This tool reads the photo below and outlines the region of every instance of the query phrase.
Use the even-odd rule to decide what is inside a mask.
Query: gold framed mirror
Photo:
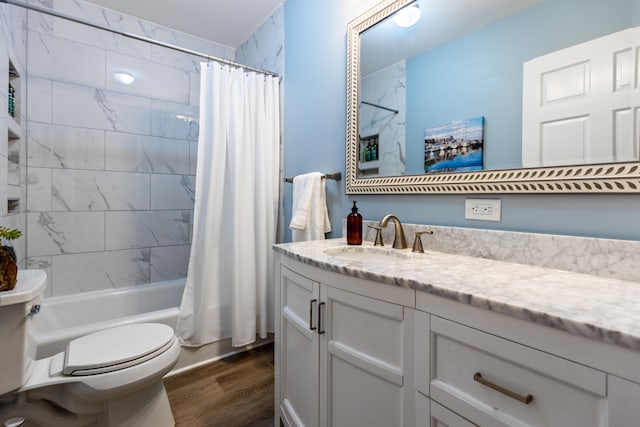
[[[518,63],[524,88],[520,87],[520,107],[516,113],[520,116],[519,135],[507,139],[517,145],[507,149],[498,147],[498,124],[515,122],[492,116],[488,104],[471,113],[457,111],[446,117],[450,123],[482,115],[484,130],[481,143],[476,140],[466,142],[466,138],[433,139],[429,131],[441,123],[430,123],[423,117],[418,126],[420,131],[412,133],[412,152],[402,150],[404,141],[392,141],[405,165],[412,161],[417,169],[383,173],[370,173],[371,167],[382,155],[382,132],[373,135],[361,126],[361,113],[365,107],[381,112],[383,126],[388,126],[394,116],[408,121],[417,114],[412,110],[402,113],[401,109],[375,99],[364,99],[361,92],[363,84],[362,69],[369,62],[361,54],[363,36],[390,20],[397,12],[414,6],[417,0],[385,0],[348,24],[347,31],[347,118],[346,153],[346,194],[450,194],[499,193],[640,193],[640,101],[640,73],[636,70],[640,62],[640,38],[635,33],[638,23],[630,23],[623,42],[628,44],[623,48],[613,47],[612,66],[607,72],[613,80],[612,91],[624,92],[627,104],[608,107],[605,130],[601,131],[583,117],[590,117],[590,113],[565,112],[562,119],[547,117],[537,111],[532,113],[521,105],[537,105],[549,100],[553,110],[566,99],[578,99],[584,93],[596,91],[584,83],[600,72],[587,60],[579,59],[566,66],[547,65],[531,77],[526,77],[528,62],[547,61],[550,51]],[[470,152],[484,151],[483,167],[479,170],[460,168],[427,170],[438,155],[451,159],[460,158]],[[583,158],[564,149],[567,132],[581,132],[591,138],[580,147]],[[606,157],[597,151],[582,153],[602,135],[608,140]],[[547,70],[563,69],[562,78],[570,77],[572,84],[553,84],[556,77]],[[523,2],[523,8],[534,7],[539,3],[559,0],[518,0]],[[533,124],[521,117],[527,113],[545,116]],[[496,159],[510,150],[516,153],[510,160],[499,163]],[[613,0],[628,8],[640,0]],[[538,145],[531,149],[531,143],[523,141],[522,134],[529,142],[531,134]],[[434,3],[418,0],[420,8],[429,8]],[[549,141],[556,144],[563,142],[562,146],[549,151]],[[407,81],[405,90],[414,96],[413,88]],[[532,93],[535,99],[526,102],[527,93]],[[512,10],[504,13],[502,17],[520,12]],[[617,139],[620,135],[627,145],[623,147]],[[579,40],[570,46],[581,46],[584,41]],[[582,85],[575,83],[576,77],[583,78]],[[450,4],[462,1],[441,0]],[[392,45],[391,50],[403,50]],[[439,166],[445,162],[437,158]],[[558,52],[566,54],[565,47]],[[628,16],[635,15],[628,9]],[[484,28],[491,24],[484,21]]]

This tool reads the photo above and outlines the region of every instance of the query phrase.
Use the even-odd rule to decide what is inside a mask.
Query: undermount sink
[[[340,246],[327,249],[323,252],[328,256],[340,258],[345,260],[365,262],[397,262],[413,258],[411,252],[391,248],[366,246]]]

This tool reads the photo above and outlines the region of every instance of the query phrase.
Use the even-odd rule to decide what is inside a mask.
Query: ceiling
[[[233,48],[239,47],[263,22],[283,0],[133,0],[89,0],[91,3],[175,29]]]

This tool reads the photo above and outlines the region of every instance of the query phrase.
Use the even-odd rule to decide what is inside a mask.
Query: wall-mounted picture
[[[424,168],[426,173],[443,172],[460,172],[482,170],[483,166],[484,122],[485,117],[482,116],[460,121],[454,121],[438,126],[425,128],[424,151]]]

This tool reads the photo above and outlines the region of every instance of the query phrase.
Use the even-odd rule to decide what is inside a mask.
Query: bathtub
[[[174,280],[123,288],[86,292],[67,296],[53,297],[44,299],[39,313],[34,318],[37,347],[37,358],[48,357],[65,350],[67,343],[71,340],[89,333],[115,326],[132,323],[150,322],[163,323],[175,328],[184,287],[185,279]]]
[[[130,287],[88,292],[66,296],[45,298],[41,304],[41,310],[33,319],[36,331],[37,359],[48,357],[65,350],[69,341],[89,333],[124,324],[146,322],[163,323],[175,328],[178,319],[179,309],[185,283],[185,279],[174,280]],[[182,347],[178,362],[167,376],[175,375],[256,347],[274,342],[272,333],[266,339],[257,338],[255,342],[243,347],[233,347],[230,338],[225,339],[198,347]]]

